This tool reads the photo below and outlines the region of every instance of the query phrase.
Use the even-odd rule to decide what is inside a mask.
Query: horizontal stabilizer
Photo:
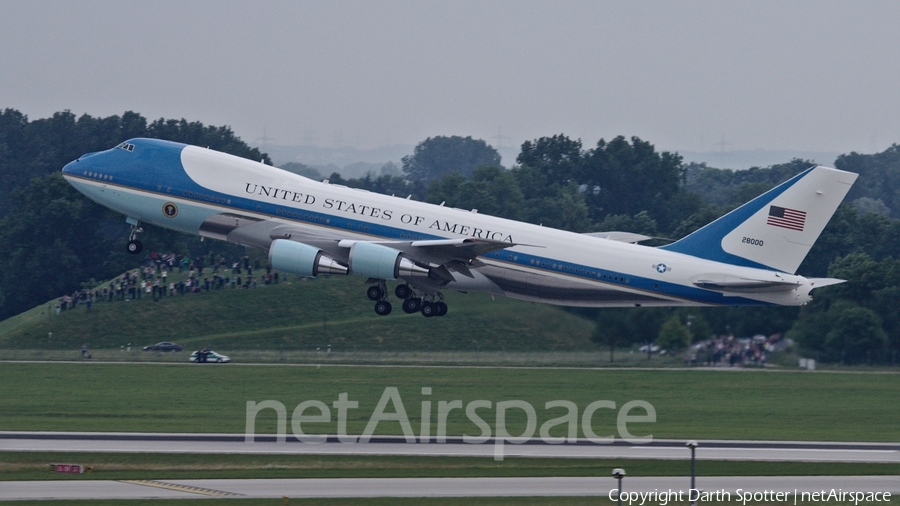
[[[813,289],[832,285],[839,284],[846,282],[846,280],[833,278],[810,278],[809,281]]]
[[[583,235],[621,242],[631,243],[633,244],[652,239],[653,237],[635,233],[616,231],[610,231],[608,232],[596,232],[581,234]]]
[[[789,291],[795,289],[801,284],[799,279],[783,279],[781,276],[775,275],[767,279],[752,278],[724,275],[703,275],[694,280],[693,284],[698,287],[706,289],[724,292],[741,293],[756,293]]]

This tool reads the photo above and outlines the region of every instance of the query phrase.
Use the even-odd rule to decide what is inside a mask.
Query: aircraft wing
[[[477,257],[501,249],[513,247],[518,244],[498,240],[475,238],[442,239],[402,241],[387,240],[347,239],[335,238],[332,234],[320,235],[309,229],[292,225],[281,225],[270,230],[268,234],[269,240],[287,239],[320,248],[345,261],[348,257],[349,251],[356,243],[364,242],[387,247],[401,252],[409,259],[419,264],[429,267],[433,273],[446,282],[455,280],[452,272],[457,272],[469,277],[473,277],[469,269]]]
[[[482,255],[493,251],[515,246],[516,244],[508,242],[488,239],[472,238],[464,238],[460,239],[434,240],[413,241],[409,243],[410,247],[415,248],[419,250],[438,257],[445,257],[449,259],[470,260]]]
[[[327,243],[336,243],[339,248],[351,248],[355,242],[369,242],[396,249],[418,261],[434,265],[440,265],[453,261],[470,261],[481,255],[497,250],[516,246],[517,244],[504,241],[476,238],[442,239],[406,241],[387,241],[383,240],[369,241],[357,239],[335,239],[333,235],[317,235],[309,230],[301,227],[288,225],[276,227],[269,232],[270,239],[288,238],[300,242],[321,246]]]
[[[472,238],[462,238],[458,239],[447,239],[404,241],[366,241],[402,251],[409,258],[417,262],[429,265],[434,273],[448,281],[454,280],[452,272],[458,272],[468,277],[473,277],[468,268],[477,257],[493,251],[516,246],[515,243],[488,239]],[[357,240],[340,240],[338,246],[346,248],[352,247]]]

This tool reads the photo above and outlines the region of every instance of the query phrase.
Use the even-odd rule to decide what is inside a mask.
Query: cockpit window
[[[114,148],[122,149],[131,152],[133,152],[134,148],[134,145],[129,143],[123,142],[118,145]]]

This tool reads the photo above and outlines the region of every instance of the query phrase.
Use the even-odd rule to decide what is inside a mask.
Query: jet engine
[[[349,270],[347,266],[326,255],[318,248],[301,243],[283,239],[274,240],[269,249],[269,261],[274,269],[307,277],[314,277],[319,274],[348,274]]]
[[[350,253],[350,271],[355,274],[365,275],[372,278],[390,280],[412,277],[427,277],[429,273],[429,268],[420,265],[403,255],[400,250],[373,243],[360,241],[353,244]]]

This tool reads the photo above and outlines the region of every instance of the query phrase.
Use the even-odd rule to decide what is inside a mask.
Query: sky
[[[249,144],[348,146],[364,149],[419,142],[433,135],[473,136],[496,146],[514,147],[529,139],[559,134],[581,139],[588,148],[602,138],[638,136],[664,150],[708,151],[758,149],[872,153],[900,141],[900,2],[762,1],[385,1],[96,1],[0,0],[0,108],[18,109],[33,121],[63,110],[103,117],[134,110],[151,120],[164,117],[228,126]]]

